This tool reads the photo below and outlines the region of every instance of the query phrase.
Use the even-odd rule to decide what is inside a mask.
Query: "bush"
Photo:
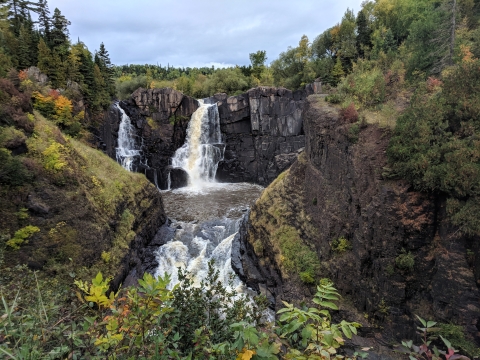
[[[6,244],[13,249],[16,250],[20,249],[20,245],[26,242],[28,242],[28,239],[34,234],[40,231],[39,227],[29,225],[19,230],[15,233],[14,237],[7,241]]]
[[[477,139],[480,135],[480,61],[472,61],[471,63],[463,64],[445,77],[443,90],[429,93],[427,83],[420,87],[413,98],[411,106],[397,121],[397,125],[387,150],[387,154],[392,168],[398,176],[410,181],[416,190],[438,192],[443,192],[449,197],[447,210],[452,223],[468,234],[480,234],[480,222],[477,215],[480,208],[480,170],[480,150]]]
[[[324,99],[328,102],[334,104],[339,104],[344,101],[344,97],[339,94],[331,94],[333,95],[329,95]]]
[[[315,278],[320,269],[320,262],[316,253],[303,243],[296,229],[290,226],[282,225],[273,235],[273,239],[278,242],[282,256],[282,264],[288,272],[300,274],[301,280],[308,284],[314,283]]]
[[[18,157],[13,157],[8,150],[0,148],[0,184],[4,185],[17,186],[21,186],[33,180],[33,176],[25,167]]]
[[[339,238],[332,241],[330,245],[332,250],[333,251],[339,254],[345,253],[347,251],[351,250],[352,248],[351,242],[344,237],[343,236]]]
[[[405,249],[402,249],[401,254],[396,257],[395,262],[396,266],[400,269],[405,271],[409,271],[409,272],[413,271],[415,262],[414,256],[409,252],[407,253]]]
[[[147,80],[147,76],[138,76],[134,77],[126,77],[125,79],[121,79],[117,80],[116,87],[117,91],[117,95],[119,99],[125,99],[129,97],[133,92],[139,88],[148,88]]]
[[[340,110],[340,115],[342,120],[346,123],[354,123],[358,121],[359,115],[357,111],[354,103],[352,101],[347,107]]]
[[[8,127],[0,128],[0,147],[4,147],[9,149],[13,149],[24,144],[27,137],[23,131],[19,130],[12,126]]]

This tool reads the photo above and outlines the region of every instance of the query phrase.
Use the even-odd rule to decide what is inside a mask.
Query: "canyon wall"
[[[249,285],[263,292],[281,306],[281,300],[294,301],[309,300],[315,292],[315,287],[305,283],[291,265],[301,253],[288,254],[289,236],[304,244],[303,252],[313,251],[321,261],[315,276],[330,278],[356,311],[357,318],[347,311],[343,315],[358,320],[363,318],[366,326],[375,326],[384,342],[397,342],[401,339],[415,338],[414,314],[441,322],[462,325],[474,340],[480,342],[479,239],[463,235],[449,224],[446,215],[444,197],[414,191],[408,182],[384,178],[387,163],[386,150],[390,137],[388,129],[381,129],[374,125],[345,123],[339,115],[339,110],[317,96],[311,96],[306,102],[303,116],[306,142],[305,151],[291,167],[266,189],[251,211],[249,223],[244,224],[236,249],[236,259],[232,260],[237,271]],[[349,246],[340,252],[334,241],[344,238]],[[293,235],[281,230],[290,228],[296,229]]]
[[[220,162],[217,174],[217,180],[225,182],[251,182],[267,185],[272,181],[296,159],[299,150],[305,146],[302,111],[305,100],[308,95],[321,91],[320,83],[315,83],[302,90],[292,91],[282,88],[258,87],[250,90],[243,94],[229,97],[225,94],[217,94],[204,100],[210,104],[216,103],[219,109],[222,137],[226,145],[224,160]],[[136,130],[136,141],[143,153],[143,160],[135,164],[136,171],[145,173],[150,180],[162,189],[166,189],[168,173],[172,172],[170,160],[176,150],[183,145],[190,117],[199,106],[198,101],[173,89],[144,89],[140,88],[133,93],[130,99],[119,103],[130,118]],[[105,115],[105,119],[98,128],[96,145],[111,157],[115,158],[119,127],[121,115],[117,108],[112,105]]]

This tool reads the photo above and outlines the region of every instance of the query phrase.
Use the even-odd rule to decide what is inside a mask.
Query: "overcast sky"
[[[249,53],[259,50],[267,50],[268,64],[289,46],[296,46],[302,35],[306,34],[311,41],[324,30],[338,23],[347,8],[359,11],[362,0],[278,0],[274,1],[256,0],[233,1],[229,0],[139,0],[135,1],[113,0],[48,0],[51,14],[57,6],[72,24],[69,29],[72,41],[76,42],[77,38],[84,42],[92,52],[103,42],[110,54],[112,62],[117,65],[128,64],[158,64],[176,66],[245,65],[249,65]]]

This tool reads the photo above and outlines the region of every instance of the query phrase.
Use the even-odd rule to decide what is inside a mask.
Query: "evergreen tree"
[[[50,75],[53,64],[52,52],[51,51],[45,42],[43,38],[41,38],[38,44],[38,62],[37,67],[44,73],[48,75],[46,76]]]
[[[71,23],[63,16],[58,8],[55,8],[54,13],[51,20],[52,24],[51,35],[51,45],[52,49],[62,47],[68,47],[69,43],[69,34],[68,27]]]
[[[31,32],[26,29],[25,25],[21,25],[18,39],[19,41],[18,53],[18,57],[19,65],[20,69],[25,69],[31,66],[33,60],[31,56],[32,40]]]
[[[11,21],[12,28],[14,33],[18,36],[20,31],[21,25],[27,20],[30,11],[35,12],[39,11],[38,5],[36,2],[24,0],[0,0],[0,5],[7,6],[9,10],[8,15]]]
[[[103,42],[101,42],[99,51],[95,55],[95,64],[97,64],[104,80],[109,94],[113,97],[115,94],[115,88],[114,71],[108,52],[105,47]]]
[[[38,21],[40,34],[42,35],[47,43],[50,44],[51,40],[51,27],[50,12],[48,6],[47,0],[39,0],[39,12]]]
[[[360,11],[356,20],[357,31],[356,44],[357,50],[360,57],[365,57],[365,50],[370,49],[372,45],[371,39],[372,31],[369,25],[367,17],[364,11]]]
[[[334,84],[336,85],[345,74],[344,70],[343,69],[342,63],[339,56],[337,58],[334,68],[333,66],[332,75],[331,73],[333,80]]]

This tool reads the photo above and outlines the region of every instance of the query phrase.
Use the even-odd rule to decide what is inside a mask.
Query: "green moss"
[[[147,117],[147,122],[151,129],[155,129],[154,130],[158,128],[158,126],[157,122],[154,121],[152,117]]]
[[[283,225],[273,234],[274,241],[278,242],[281,252],[281,259],[282,265],[288,272],[300,274],[302,280],[306,283],[312,283],[320,268],[320,262],[316,253],[303,243],[297,231],[293,226]]]
[[[480,357],[480,349],[471,341],[467,340],[462,326],[451,324],[444,323],[440,323],[437,325],[440,329],[439,334],[449,340],[454,348],[458,350],[461,350],[467,354],[468,356],[477,358]]]

